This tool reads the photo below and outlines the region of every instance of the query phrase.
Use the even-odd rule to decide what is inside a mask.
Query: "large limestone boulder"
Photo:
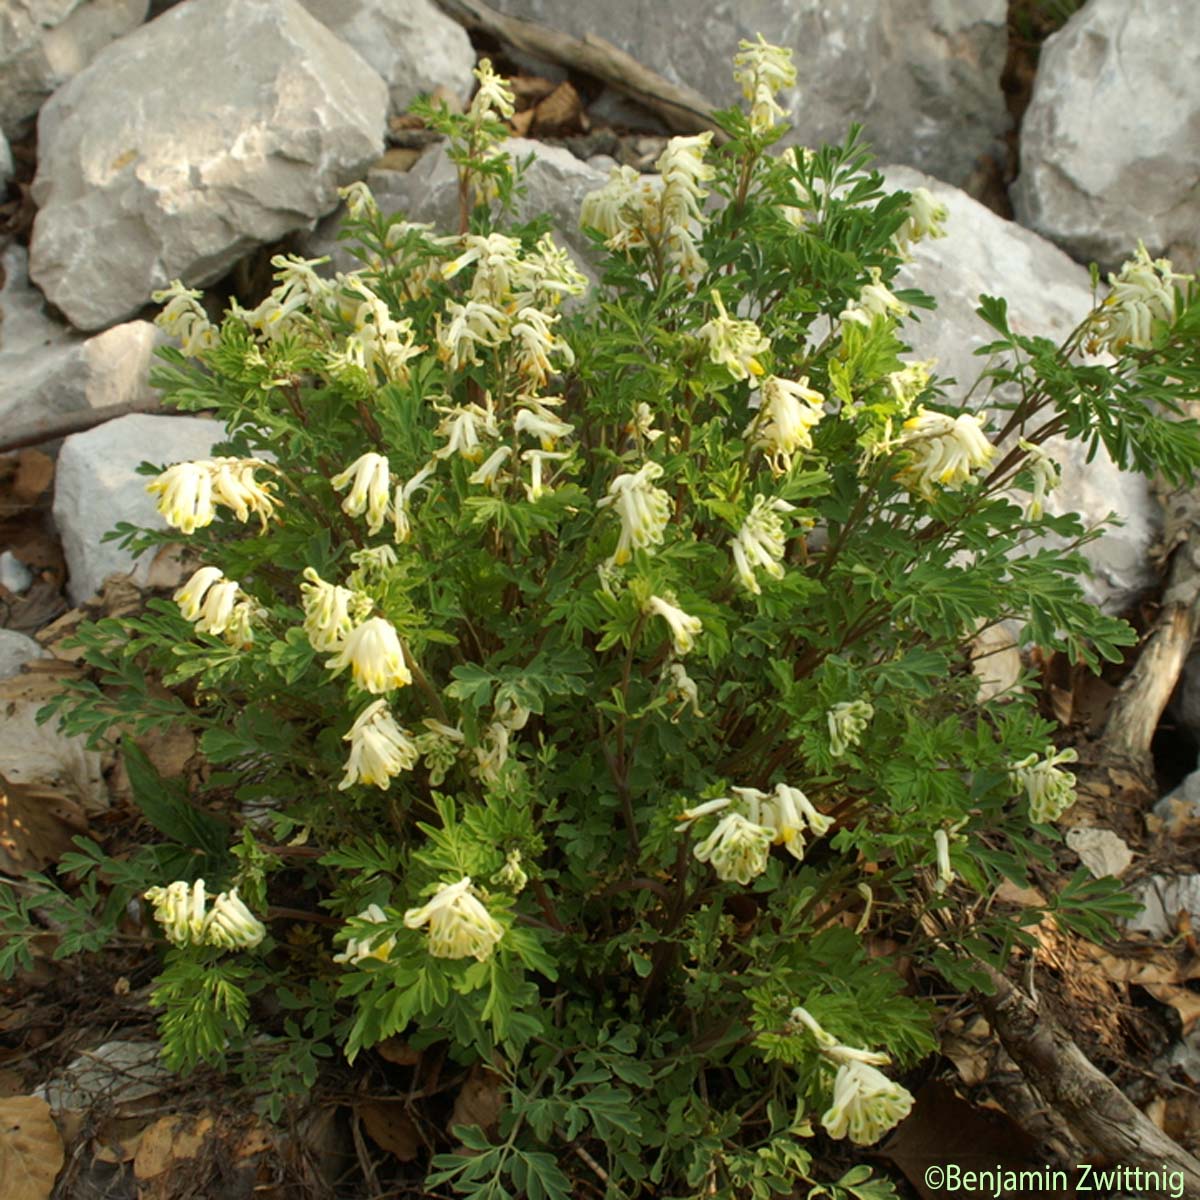
[[[21,132],[46,99],[59,86],[86,66],[106,45],[137,27],[146,19],[150,0],[0,0],[0,130],[10,135]]]
[[[997,336],[975,313],[980,294],[1006,297],[1012,330],[1061,342],[1092,308],[1089,272],[1043,238],[995,214],[959,190],[906,167],[886,167],[885,176],[892,190],[926,187],[948,208],[947,237],[920,242],[901,278],[906,285],[919,287],[939,301],[936,313],[921,313],[921,323],[907,322],[902,335],[912,344],[917,358],[937,357],[936,374],[957,379],[951,395],[963,395],[988,363],[974,352]],[[1049,513],[1078,512],[1089,525],[1115,512],[1123,523],[1083,549],[1096,574],[1082,583],[1089,598],[1107,611],[1118,613],[1158,581],[1148,554],[1161,526],[1161,515],[1144,476],[1118,470],[1102,448],[1089,465],[1082,444],[1054,438],[1045,445],[1063,467],[1063,484],[1046,500]]]
[[[791,112],[799,140],[808,145],[843,140],[852,121],[864,123],[867,136],[881,159],[909,163],[960,185],[969,180],[980,156],[995,151],[1010,122],[1000,83],[1007,52],[1006,0],[812,0],[743,0],[735,5],[711,0],[610,0],[602,5],[579,4],[576,0],[492,0],[495,7],[512,16],[532,18],[578,37],[598,33],[678,85],[690,85],[722,108],[740,99],[741,91],[733,82],[731,61],[741,39],[754,40],[760,31],[769,42],[793,48],[799,85],[781,101]]]
[[[301,0],[307,10],[362,56],[388,84],[392,113],[402,113],[421,94],[429,94],[440,86],[464,101],[472,89],[475,55],[466,31],[429,0]]]
[[[1130,255],[1140,237],[1154,255],[1165,251],[1187,270],[1196,269],[1200,237],[1200,5],[1194,0],[1091,0],[1043,46],[1033,94],[1021,133],[1021,173],[1012,190],[1018,220],[1059,244],[1081,261],[1095,260],[1111,269]]]
[[[134,415],[115,420],[65,439],[57,463],[53,512],[62,540],[68,571],[68,593],[73,603],[81,604],[95,594],[109,574],[130,572],[135,583],[146,584],[154,555],[147,554],[136,560],[113,542],[101,543],[102,536],[123,520],[147,528],[167,528],[145,488],[149,478],[136,474],[136,467],[143,461],[164,465],[210,457],[213,446],[227,436],[220,422],[188,416]]]
[[[31,276],[79,329],[98,330],[137,313],[155,291],[177,277],[194,286],[214,281],[251,248],[304,228],[337,205],[337,188],[361,176],[382,151],[388,99],[386,86],[373,69],[294,0],[189,0],[107,48],[47,102],[39,119],[40,164],[32,191],[39,207],[31,247]]]
[[[87,339],[44,314],[42,295],[27,282],[25,251],[14,243],[0,257],[6,280],[0,295],[0,427],[19,427],[46,417],[113,405],[148,402],[153,394],[147,379],[161,336],[152,323],[140,320],[123,323]]]

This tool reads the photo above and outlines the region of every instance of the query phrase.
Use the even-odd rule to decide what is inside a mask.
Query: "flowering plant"
[[[887,194],[860,143],[778,154],[779,90],[796,82],[789,53],[759,42],[738,54],[736,75],[753,107],[719,114],[722,133],[672,139],[649,178],[620,167],[582,206],[600,280],[592,284],[540,223],[502,225],[518,177],[499,144],[509,91],[486,63],[467,115],[425,110],[459,164],[462,229],[451,235],[380,212],[363,186],[349,188],[346,234],[362,266],[330,279],[315,261],[278,257],[278,286],[254,310],[233,305],[218,328],[181,284],[168,290],[162,322],[183,339],[156,380],[178,409],[214,411],[229,430],[219,458],[153,469],[166,532],[122,531],[136,550],[181,540],[196,557],[194,575],[143,614],[87,626],[79,637],[98,675],[51,708],[90,734],[188,724],[210,769],[186,798],[129,750],[134,795],[169,842],[118,864],[87,842],[59,870],[95,873],[123,906],[143,890],[170,948],[156,990],[167,1060],[183,1068],[204,1060],[268,1082],[275,1111],[313,1085],[319,1057],[358,1060],[391,1036],[494,1074],[505,1098],[497,1128],[428,1129],[428,1182],[477,1196],[570,1196],[576,1170],[618,1194],[788,1196],[813,1173],[814,1116],[829,1137],[871,1145],[910,1110],[904,1074],[934,1047],[929,979],[969,989],[1028,936],[1029,914],[964,903],[1047,862],[1072,788],[1031,681],[982,701],[969,649],[982,627],[1018,620],[1023,638],[1096,667],[1132,641],[1130,628],[1086,604],[1078,584],[1088,530],[1042,506],[1059,477],[1046,442],[1057,432],[1105,445],[1119,463],[1183,476],[1200,462],[1195,429],[1169,415],[1198,361],[1196,284],[1139,258],[1062,347],[1011,332],[1002,300],[982,300],[1006,390],[977,412],[905,351],[901,321],[930,298],[895,284],[911,243],[938,234],[946,213],[927,192]],[[1078,883],[1047,903],[1060,922],[1094,932],[1124,904],[1106,883]],[[1078,360],[1084,341],[1114,352],[1107,366]],[[202,876],[230,888],[206,916]],[[1030,547],[1043,533],[1067,540],[1068,550]],[[839,1194],[869,1194],[858,1170]]]

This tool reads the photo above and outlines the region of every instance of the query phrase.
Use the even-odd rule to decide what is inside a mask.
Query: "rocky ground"
[[[487,52],[512,76],[520,101],[511,153],[534,156],[525,209],[552,214],[560,238],[586,262],[576,225],[580,199],[603,182],[614,160],[649,170],[668,134],[705,128],[705,106],[737,99],[727,63],[741,36],[794,46],[801,84],[786,100],[801,144],[841,139],[851,121],[861,122],[894,188],[928,187],[949,208],[948,237],[919,246],[908,273],[939,302],[938,318],[907,329],[916,358],[938,358],[938,374],[971,383],[988,330],[973,312],[980,292],[1007,296],[1014,330],[1061,340],[1091,306],[1090,260],[1113,270],[1139,240],[1186,271],[1200,266],[1200,7],[1192,0],[832,0],[745,0],[737,6],[632,0],[494,0],[491,10],[471,0],[92,0],[0,0],[0,766],[10,799],[0,818],[0,868],[9,874],[50,862],[75,832],[119,829],[122,784],[113,762],[31,720],[56,676],[82,669],[58,647],[82,611],[129,612],[145,592],[174,586],[180,570],[170,559],[134,561],[101,536],[118,522],[160,523],[135,466],[205,456],[223,432],[211,419],[156,414],[147,374],[157,343],[150,294],[176,277],[209,290],[215,313],[230,295],[251,306],[265,293],[271,253],[337,254],[338,187],[365,177],[383,208],[449,226],[456,198],[446,149],[404,110],[421,92],[465,103],[477,55]],[[1200,662],[1185,670],[1155,741],[1159,803],[1144,821],[1090,814],[1066,843],[1093,872],[1124,874],[1147,908],[1128,928],[1129,944],[1084,962],[1047,933],[1046,960],[1063,1001],[1102,1011],[1084,1045],[1177,1140],[1199,1148],[1197,952],[1190,921],[1200,918],[1200,875],[1192,874],[1200,810]],[[100,983],[116,992],[86,1019],[65,1009],[96,984],[45,965],[0,1005],[0,1098],[42,1087],[69,1143],[70,1195],[135,1194],[104,1181],[138,1179],[144,1196],[187,1143],[168,1089],[145,1046],[153,1025],[145,1009],[118,1003],[131,980],[119,970]],[[1164,514],[1151,482],[1070,450],[1054,505],[1096,522],[1115,510],[1123,523],[1088,546],[1095,602],[1147,629],[1153,622],[1164,578]],[[496,33],[509,17],[580,39],[596,31],[687,99],[665,107],[627,79],[583,70],[577,52],[537,55]],[[942,1080],[957,1079],[958,1094],[1019,1110],[985,1023],[969,1014],[946,1028]],[[1100,731],[1121,671],[1095,682],[1041,663],[1055,714],[1085,742]],[[358,1101],[370,1144],[358,1145],[358,1160],[406,1152],[395,1122]],[[336,1174],[343,1150],[333,1128],[302,1131],[304,1171]],[[230,1157],[257,1172],[270,1140],[259,1126],[224,1125]],[[138,1120],[97,1138],[96,1099]],[[156,744],[161,769],[184,770],[191,747]],[[1184,945],[1187,962],[1161,947]]]

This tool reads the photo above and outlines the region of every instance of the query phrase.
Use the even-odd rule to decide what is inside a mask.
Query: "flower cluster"
[[[650,597],[646,606],[646,613],[660,616],[667,622],[672,637],[674,653],[682,657],[694,648],[696,638],[702,631],[703,626],[701,620],[688,614],[673,604],[655,595]]]
[[[874,708],[869,702],[860,700],[835,704],[826,716],[830,740],[830,752],[835,759],[843,757],[851,747],[857,745],[874,715]]]
[[[905,423],[900,443],[912,453],[909,463],[898,474],[899,481],[909,490],[928,500],[934,496],[934,483],[950,491],[958,491],[972,478],[972,472],[988,465],[995,455],[995,448],[982,433],[984,418],[972,413],[962,413],[956,417],[922,408]]]
[[[1031,473],[1033,481],[1033,489],[1026,514],[1028,519],[1032,521],[1039,520],[1043,515],[1045,497],[1059,486],[1062,476],[1061,467],[1041,446],[1031,443],[1024,439],[1020,439],[1018,445],[1027,455],[1024,465]]]
[[[869,327],[875,319],[903,318],[909,314],[908,306],[899,300],[881,281],[881,269],[877,267],[869,268],[870,282],[863,287],[857,300],[851,302],[839,315],[839,319]]]
[[[620,566],[630,561],[633,549],[648,549],[663,542],[665,528],[671,513],[670,496],[663,490],[653,485],[663,474],[663,467],[652,461],[643,465],[638,471],[619,475],[609,484],[608,495],[599,501],[597,507],[602,509],[612,504],[620,519],[621,525],[618,544],[608,563],[613,566]]]
[[[906,220],[894,237],[898,251],[907,257],[913,244],[926,238],[938,239],[946,236],[944,224],[948,218],[948,209],[924,187],[914,188],[906,211]]]
[[[266,928],[249,910],[238,896],[236,888],[216,895],[209,910],[204,879],[198,879],[193,884],[177,881],[165,887],[152,887],[145,892],[145,897],[152,905],[155,920],[162,926],[167,939],[177,946],[209,945],[227,949],[249,949],[258,946],[266,935]]]
[[[147,492],[158,497],[156,508],[169,526],[189,535],[199,528],[208,526],[215,518],[217,505],[224,505],[232,510],[236,518],[244,524],[252,514],[258,516],[263,531],[278,506],[272,495],[273,484],[259,482],[253,477],[256,469],[269,467],[262,459],[219,458],[178,463],[168,468],[145,486]]]
[[[725,368],[735,380],[756,379],[764,374],[764,368],[756,356],[770,350],[770,343],[754,322],[730,317],[727,313],[719,292],[714,288],[711,294],[718,313],[697,331],[697,337],[707,341],[710,361]]]
[[[1090,353],[1106,351],[1117,357],[1128,346],[1138,349],[1151,349],[1159,331],[1174,324],[1176,314],[1175,284],[1191,282],[1195,277],[1174,272],[1170,261],[1164,258],[1152,260],[1143,243],[1139,241],[1136,256],[1124,264],[1119,273],[1108,277],[1112,290],[1092,319],[1087,346]]]
[[[761,595],[761,588],[755,572],[762,570],[775,579],[782,579],[785,573],[782,563],[786,547],[786,535],[781,514],[794,511],[794,506],[780,498],[770,499],[756,493],[750,512],[730,544],[736,575],[742,586],[752,595]]]
[[[1061,769],[1060,764],[1078,762],[1077,750],[1069,747],[1056,753],[1053,746],[1047,746],[1044,759],[1033,753],[1010,768],[1009,777],[1014,787],[1024,792],[1029,802],[1030,819],[1037,824],[1047,824],[1056,820],[1075,802],[1075,776]]]
[[[832,825],[832,820],[817,810],[802,790],[780,783],[770,794],[748,787],[731,787],[732,795],[705,802],[680,814],[677,830],[683,830],[702,817],[719,812],[724,814],[708,837],[695,846],[694,855],[700,862],[710,862],[722,880],[747,884],[766,869],[770,846],[781,845],[797,860],[802,860],[806,849],[806,835],[823,836]]]
[[[792,1010],[791,1025],[805,1028],[815,1039],[818,1051],[825,1060],[837,1066],[831,1107],[822,1115],[822,1124],[832,1138],[848,1138],[857,1146],[871,1146],[910,1113],[914,1102],[911,1094],[901,1085],[890,1080],[877,1068],[891,1061],[886,1054],[866,1051],[840,1044],[801,1006]]]
[[[333,962],[357,965],[367,959],[373,959],[386,963],[395,947],[396,941],[394,936],[382,937],[378,934],[367,934],[362,936],[348,938],[344,951],[333,956]],[[378,925],[386,923],[388,918],[382,909],[376,904],[370,904],[366,909],[356,914],[355,921]]]
[[[796,69],[792,62],[793,50],[768,44],[760,32],[757,43],[742,39],[739,43],[739,53],[734,56],[734,81],[741,85],[745,99],[751,102],[750,121],[752,129],[758,134],[772,129],[779,118],[786,118],[786,113],[775,98],[776,93],[794,87],[796,83]]]
[[[771,375],[762,382],[760,411],[744,432],[754,448],[763,452],[773,473],[780,476],[791,468],[793,457],[798,451],[812,449],[812,430],[824,416],[825,396],[808,386],[808,376],[803,376],[796,382]]]
[[[488,912],[481,900],[475,895],[470,876],[465,876],[456,883],[440,885],[430,901],[423,906],[408,910],[404,915],[404,926],[414,929],[429,925],[428,949],[432,956],[442,958],[474,957],[481,962],[488,959],[503,936],[504,929]]]
[[[165,289],[153,292],[150,297],[154,302],[166,305],[155,318],[155,323],[168,334],[179,339],[181,352],[188,357],[194,357],[216,345],[218,340],[218,334],[200,302],[204,293],[200,291],[185,288],[180,280],[176,279]]]
[[[262,608],[242,592],[238,582],[226,579],[219,568],[207,566],[197,570],[186,583],[174,592],[173,597],[185,619],[192,621],[198,631],[223,638],[232,646],[243,649],[250,647],[254,641],[252,622],[265,614]]]
[[[377,700],[364,709],[342,740],[351,741],[351,751],[339,789],[344,790],[357,783],[386,789],[393,777],[414,767],[420,757],[417,744],[409,732],[398,726],[392,717],[385,700]]]

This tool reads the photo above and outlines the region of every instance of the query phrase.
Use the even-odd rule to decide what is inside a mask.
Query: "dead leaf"
[[[48,1200],[64,1158],[63,1144],[47,1103],[36,1097],[23,1096],[0,1100],[0,1195],[6,1200]]]
[[[558,85],[552,80],[538,76],[517,75],[509,78],[507,82],[514,95],[517,109],[522,109],[533,106],[553,92]]]
[[[476,1064],[471,1070],[456,1098],[448,1125],[450,1132],[457,1125],[477,1125],[486,1132],[494,1130],[498,1124],[500,1114],[504,1106],[502,1090],[503,1082],[499,1075]]]
[[[149,589],[174,589],[179,588],[186,570],[185,559],[185,548],[178,544],[171,544],[159,548],[152,561],[146,576],[145,587]]]
[[[1168,984],[1156,984],[1140,983],[1145,990],[1158,1001],[1174,1008],[1181,1022],[1182,1033],[1185,1037],[1200,1019],[1200,995],[1185,987]]]
[[[534,123],[536,132],[540,134],[549,134],[560,133],[579,128],[582,122],[583,108],[581,98],[570,82],[564,80],[548,95],[536,104]]]
[[[535,110],[531,108],[514,114],[510,119],[508,123],[512,133],[518,137],[525,137],[529,135],[532,126],[536,115]]]
[[[372,1049],[387,1061],[397,1065],[406,1066],[414,1066],[421,1060],[421,1054],[407,1042],[393,1036],[375,1044]]]
[[[31,505],[49,488],[54,479],[55,467],[54,460],[41,451],[27,447],[20,452],[16,471],[11,487],[12,496],[18,501]]]
[[[409,1116],[405,1102],[392,1100],[371,1100],[355,1106],[355,1111],[373,1141],[401,1162],[410,1162],[417,1158],[422,1148],[422,1142],[416,1126]]]
[[[13,874],[39,870],[56,861],[71,847],[73,837],[87,832],[88,823],[81,807],[58,790],[35,784],[27,785],[8,781],[0,774],[0,869]]]
[[[994,1044],[988,1023],[982,1016],[976,1015],[969,1023],[957,1018],[948,1023],[941,1040],[941,1051],[955,1066],[963,1083],[973,1087],[987,1079],[991,1072]]]
[[[930,1081],[918,1091],[913,1110],[879,1151],[897,1165],[924,1200],[944,1200],[945,1193],[926,1184],[926,1172],[932,1166],[953,1163],[962,1171],[1029,1170],[1042,1166],[1038,1143],[1004,1114],[985,1110],[958,1096],[952,1088],[938,1081]],[[952,1188],[958,1196],[993,1196],[990,1186],[986,1192]]]
[[[182,1161],[195,1158],[203,1146],[214,1126],[213,1117],[202,1115],[198,1117],[169,1116],[158,1120],[143,1132],[134,1160],[134,1174],[140,1180],[150,1180],[162,1175]]]
[[[5,618],[5,628],[34,637],[69,607],[62,595],[60,585],[52,580],[36,579],[23,594],[8,601],[7,614]]]
[[[1112,830],[1082,826],[1078,826],[1069,830],[1065,836],[1066,843],[1079,857],[1082,863],[1095,878],[1110,876],[1119,877],[1132,865],[1133,855],[1126,843]]]
[[[147,1126],[144,1117],[130,1117],[108,1120],[92,1140],[92,1152],[95,1159],[111,1164],[129,1162],[134,1159]]]
[[[64,735],[55,719],[39,726],[36,719],[37,711],[62,688],[60,681],[50,675],[27,673],[0,681],[0,763],[4,763],[4,776],[9,782],[55,790],[81,806],[86,813],[104,812],[109,806],[109,799],[102,772],[101,754],[87,749],[84,735]]]
[[[1190,956],[1183,959],[1169,949],[1161,947],[1123,954],[1115,954],[1091,943],[1081,941],[1077,948],[1080,954],[1097,967],[1105,977],[1113,982],[1135,984],[1147,987],[1154,985],[1181,985],[1200,977],[1200,959]]]

